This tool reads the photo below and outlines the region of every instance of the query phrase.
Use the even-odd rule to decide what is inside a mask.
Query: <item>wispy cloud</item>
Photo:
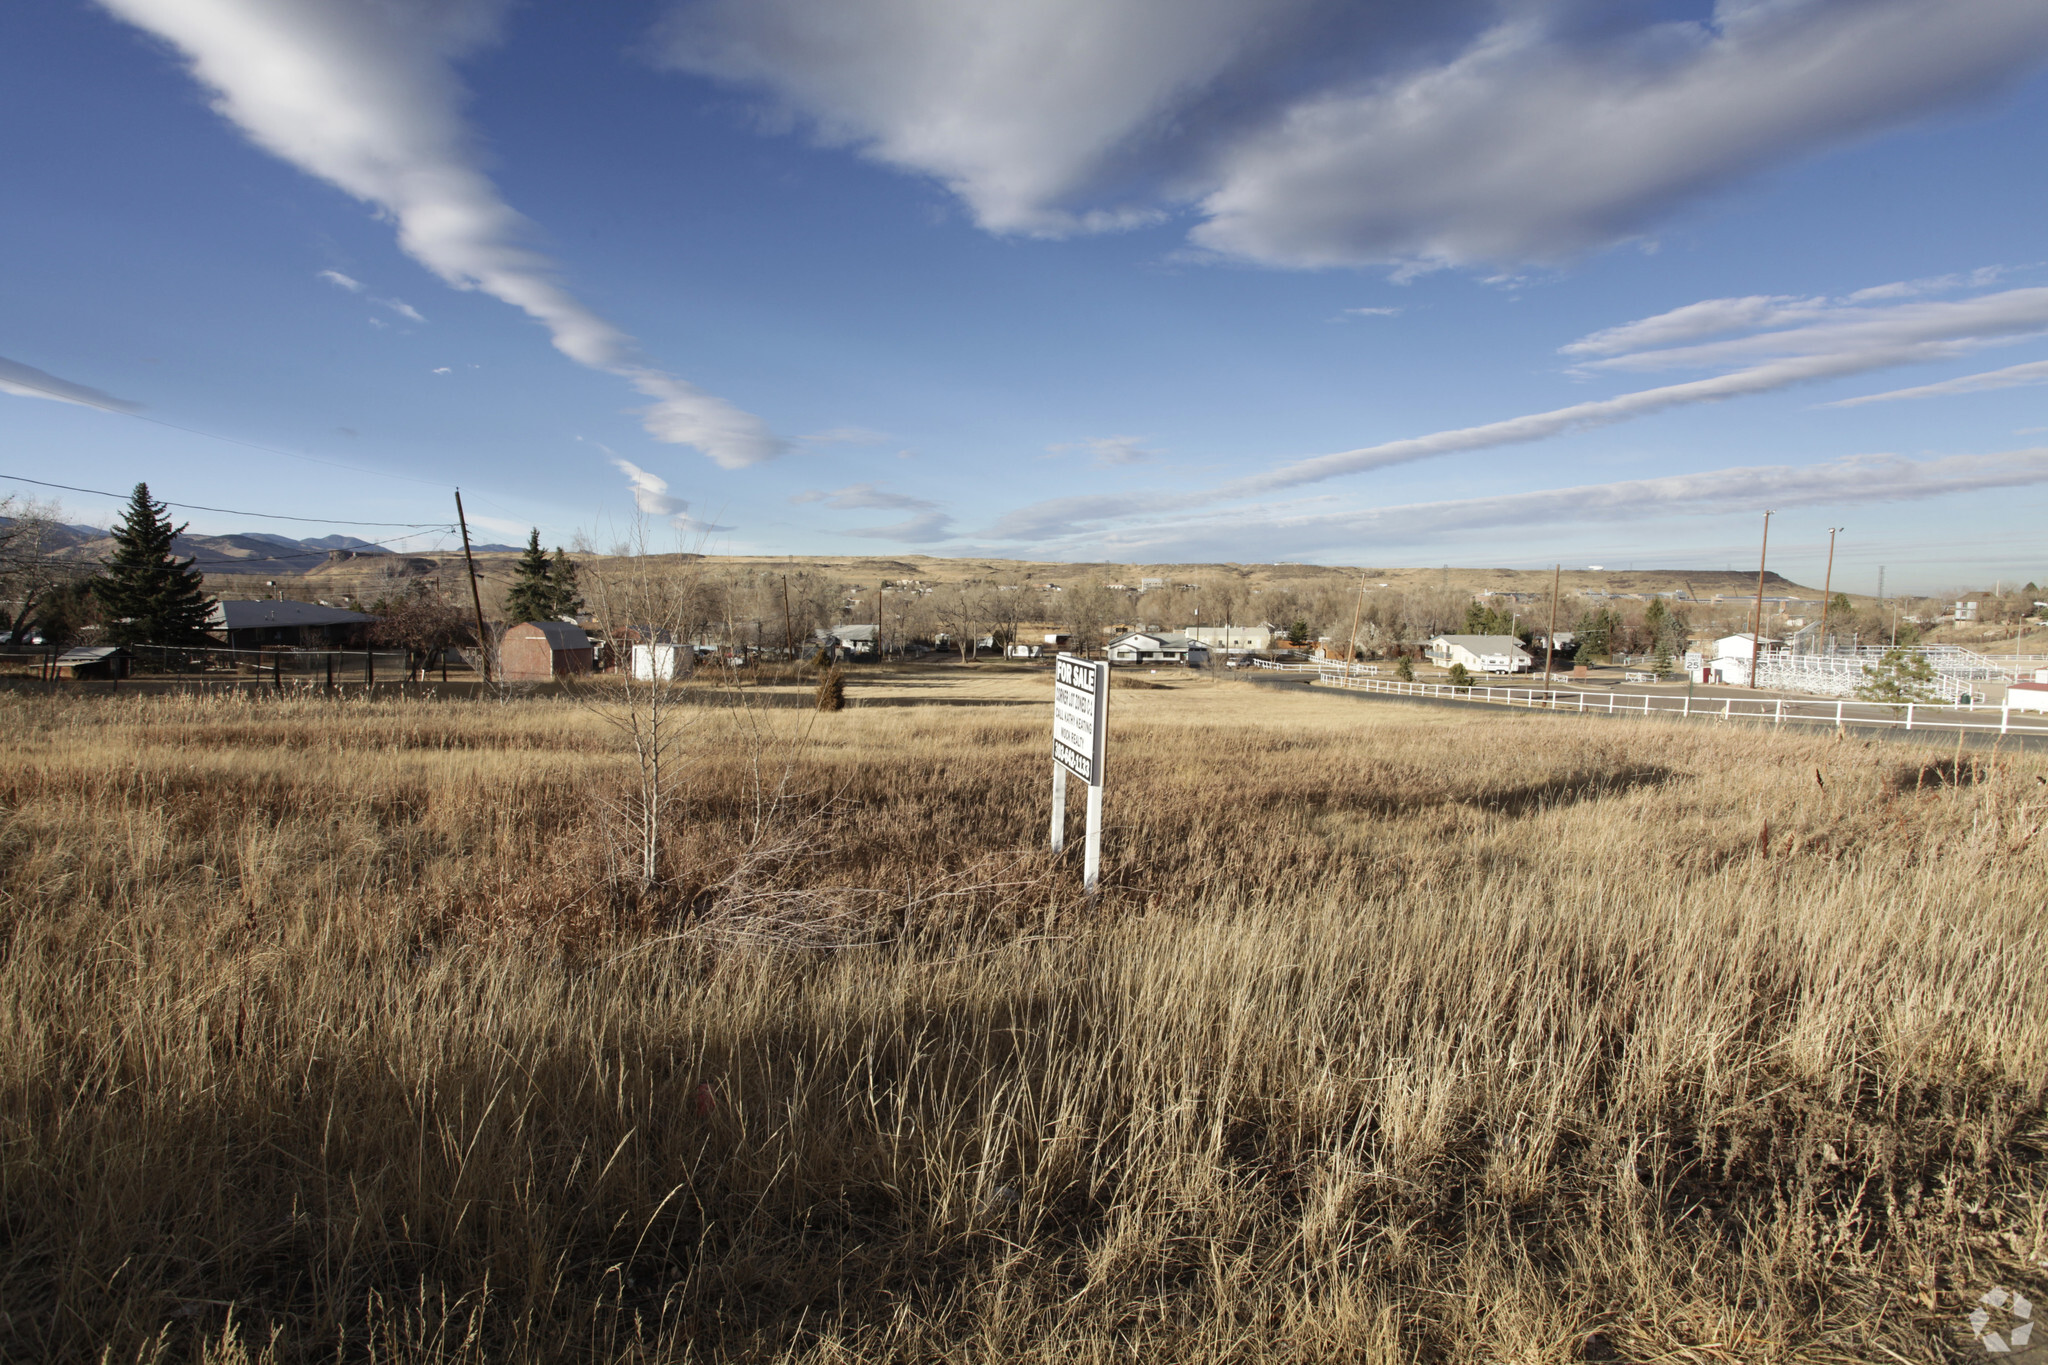
[[[450,63],[494,38],[505,0],[448,0],[435,4],[324,4],[250,0],[100,0],[108,10],[172,43],[186,55],[195,78],[216,92],[215,108],[260,147],[374,206],[396,224],[399,246],[452,288],[481,291],[527,313],[547,328],[558,351],[578,363],[621,376],[655,403],[640,410],[644,426],[658,440],[695,446],[723,467],[750,466],[789,449],[760,418],[655,367],[632,338],[581,302],[561,283],[554,263],[527,245],[532,230],[477,165],[473,138],[458,112],[463,93]],[[330,271],[323,276],[354,293],[356,282]]]
[[[1957,395],[2048,383],[2048,361],[2027,363],[1940,382],[1840,400],[1826,405],[1832,407],[1852,407],[1882,402]]]
[[[905,510],[929,510],[938,506],[934,502],[907,494],[885,490],[872,483],[858,483],[833,491],[809,490],[790,496],[789,501],[796,504],[822,503],[826,507],[843,510],[874,509]]]
[[[141,404],[116,397],[96,388],[64,379],[30,365],[0,357],[0,392],[23,397],[38,398],[125,413],[134,413],[141,409]]]
[[[398,315],[415,322],[425,324],[426,320],[415,308],[399,299],[378,298],[373,301]]]
[[[1377,307],[1356,307],[1343,310],[1343,315],[1353,317],[1390,317],[1399,315],[1403,310],[1398,306],[1379,306]]]
[[[1504,527],[1602,525],[1651,517],[1724,515],[1814,505],[1835,506],[1920,500],[1943,495],[2048,484],[2048,446],[1981,455],[1960,455],[1918,461],[1892,454],[1860,455],[1807,466],[1757,466],[1497,496],[1291,516],[1249,515],[1163,521],[1087,538],[1087,551],[1111,557],[1166,559],[1210,555],[1226,544],[1236,554],[1350,548],[1367,539],[1379,546],[1425,545],[1477,531]]]
[[[929,511],[904,521],[881,526],[850,529],[839,533],[858,537],[898,541],[915,544],[930,543],[950,539],[952,535],[950,528],[955,518],[943,512]]]
[[[1052,499],[1022,508],[999,518],[986,534],[994,538],[1027,540],[1080,532],[1108,521],[1155,512],[1188,512],[1210,505],[1258,498],[1340,477],[1443,456],[1545,440],[1692,405],[1758,395],[1798,385],[1912,364],[1942,360],[2048,331],[2048,288],[2003,291],[1964,300],[1853,305],[1843,301],[1766,296],[1710,300],[1599,332],[1563,348],[1565,355],[1596,357],[1581,362],[1579,372],[1592,376],[1629,370],[1718,369],[1721,373],[1490,422],[1303,459],[1204,490]]]
[[[818,445],[843,444],[866,446],[886,444],[891,438],[888,433],[858,426],[841,426],[804,435],[798,439],[809,444]]]
[[[326,269],[318,272],[318,277],[352,293],[362,293],[366,287],[363,283],[337,270]]]
[[[1551,261],[1645,233],[1682,204],[1761,171],[1971,102],[2031,75],[2048,55],[2048,12],[2035,0],[1726,0],[1680,20],[1668,6],[1605,6],[1596,22],[1578,0],[1525,0],[1518,4],[1330,5],[1304,0],[1124,0],[960,6],[956,0],[690,0],[674,5],[660,48],[674,67],[767,92],[789,128],[807,117],[824,139],[949,188],[985,230],[1043,235],[1119,230],[1193,209],[1193,245],[1216,255],[1296,268],[1385,263],[1407,268]]]
[[[1080,451],[1093,454],[1096,467],[1114,467],[1145,463],[1156,459],[1162,452],[1144,445],[1146,437],[1123,435],[1089,439],[1077,442],[1051,444],[1046,447],[1047,453],[1056,455]]]

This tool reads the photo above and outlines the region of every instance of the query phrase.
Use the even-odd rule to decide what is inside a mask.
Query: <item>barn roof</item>
[[[516,630],[538,630],[546,637],[552,650],[572,650],[593,648],[590,639],[581,627],[572,623],[559,621],[536,621],[523,623],[512,628]]]

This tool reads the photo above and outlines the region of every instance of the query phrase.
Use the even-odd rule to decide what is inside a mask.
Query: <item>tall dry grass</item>
[[[1104,895],[1091,904],[1042,850],[1047,778],[1041,706],[702,712],[659,896],[623,879],[601,811],[628,773],[604,725],[573,704],[17,698],[0,702],[0,1349],[14,1359],[499,1361],[514,1360],[1932,1360],[1975,1350],[1959,1323],[1992,1282],[2048,1293],[2042,1142],[2048,972],[2042,917],[2043,762],[1666,723],[1437,714],[1217,687],[1117,693]]]

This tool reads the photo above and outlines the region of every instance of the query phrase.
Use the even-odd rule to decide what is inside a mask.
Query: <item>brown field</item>
[[[619,815],[630,773],[614,731],[576,699],[473,701],[0,695],[7,763],[0,770],[0,1352],[10,1359],[256,1361],[1923,1361],[1981,1356],[1962,1319],[1994,1283],[2048,1303],[2046,761],[1695,725],[1412,709],[1167,675],[1113,694],[1105,890],[1092,903],[1044,849],[1048,781],[1043,677],[968,669],[855,681],[852,710],[827,715],[699,690],[658,885],[639,887]]]

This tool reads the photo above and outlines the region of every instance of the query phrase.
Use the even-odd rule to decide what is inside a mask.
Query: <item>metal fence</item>
[[[1907,731],[1972,731],[2000,734],[2048,736],[2048,715],[1988,704],[1872,703],[1847,699],[1815,700],[1666,693],[1592,692],[1569,689],[1411,682],[1348,674],[1341,664],[1285,664],[1254,661],[1254,667],[1279,672],[1313,675],[1317,683],[1377,694],[1484,702],[1525,709],[1683,719],[1742,720],[1780,725],[1789,724],[1895,727]]]

